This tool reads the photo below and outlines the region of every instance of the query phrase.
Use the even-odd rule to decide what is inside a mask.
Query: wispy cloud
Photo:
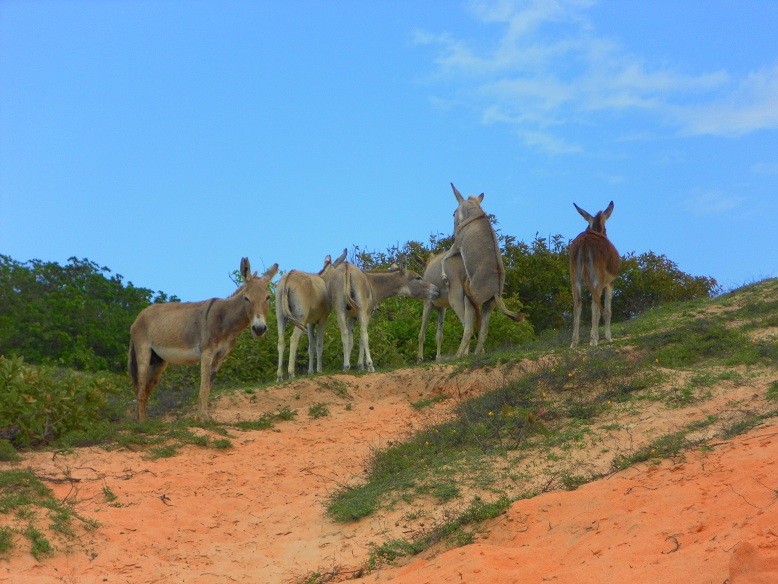
[[[708,103],[679,107],[675,111],[685,133],[695,135],[707,135],[740,136],[764,129],[778,128],[778,64],[750,74],[747,78],[737,83],[729,93],[721,98]]]
[[[651,115],[674,131],[684,134],[742,135],[764,128],[778,128],[778,65],[749,75],[746,79],[734,80],[724,69],[688,75],[665,64],[655,64],[628,51],[616,40],[598,36],[586,13],[597,0],[501,0],[491,1],[481,0],[470,4],[472,14],[483,23],[502,25],[502,35],[488,47],[479,47],[448,34],[416,33],[416,42],[437,47],[435,62],[438,79],[453,84],[460,96],[480,108],[484,123],[500,122],[514,126],[527,144],[555,153],[576,152],[581,148],[565,145],[561,138],[553,138],[549,132],[551,127],[590,122],[594,114],[617,115],[635,111]],[[559,148],[547,148],[554,141]]]
[[[742,198],[725,194],[715,191],[711,191],[692,196],[685,201],[685,205],[693,214],[698,216],[705,215],[717,215],[727,213],[740,207],[742,202]]]

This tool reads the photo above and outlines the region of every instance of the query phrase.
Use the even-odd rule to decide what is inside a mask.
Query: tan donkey
[[[450,280],[447,271],[447,263],[454,255],[461,255],[466,277],[462,282],[462,289],[469,302],[464,302],[464,334],[456,354],[457,358],[468,354],[470,341],[475,327],[479,329],[478,340],[475,353],[483,353],[490,315],[495,305],[508,317],[517,322],[523,321],[524,316],[508,310],[502,298],[505,279],[505,272],[496,235],[486,214],[481,206],[484,196],[482,192],[478,197],[470,196],[466,199],[461,195],[455,186],[451,184],[458,206],[454,213],[454,243],[441,261],[441,276],[446,283]]]
[[[473,319],[466,316],[466,310],[472,311],[472,305],[465,295],[464,286],[467,277],[461,255],[457,254],[447,258],[447,270],[448,282],[443,282],[441,263],[445,255],[445,251],[434,255],[426,262],[423,278],[438,287],[440,293],[437,298],[424,300],[421,326],[418,339],[417,363],[421,363],[424,359],[424,344],[431,311],[435,310],[437,317],[436,342],[436,361],[440,362],[442,358],[441,350],[445,315],[448,308],[453,308],[463,326],[469,321],[472,328]],[[473,331],[462,331],[468,339],[472,337]],[[479,345],[482,337],[479,333]]]
[[[362,271],[352,264],[344,263],[335,269],[328,285],[333,310],[337,316],[344,353],[343,362],[343,371],[350,371],[350,356],[353,349],[353,325],[359,320],[360,332],[359,355],[357,365],[359,370],[375,371],[369,347],[368,325],[372,314],[378,304],[383,300],[392,296],[410,297],[419,299],[436,298],[439,293],[437,287],[426,281],[417,273],[406,269],[404,260],[401,260],[399,268],[382,271]]]
[[[260,277],[251,272],[249,260],[243,257],[239,267],[244,283],[227,299],[215,298],[198,302],[152,304],[141,311],[131,327],[128,360],[129,370],[137,399],[137,420],[144,421],[148,399],[168,364],[200,364],[201,378],[199,394],[198,415],[200,419],[208,419],[208,401],[212,380],[224,359],[232,349],[238,336],[246,327],[251,326],[252,336],[259,337],[267,331],[267,316],[270,296],[268,285],[278,270],[278,264],[274,264]]]
[[[276,312],[278,332],[278,356],[277,381],[282,381],[285,346],[285,330],[287,322],[291,322],[294,326],[290,341],[288,368],[288,378],[295,378],[295,358],[298,344],[302,333],[307,331],[309,363],[308,374],[313,374],[315,365],[317,372],[321,373],[324,338],[324,334],[331,309],[331,304],[327,287],[327,283],[335,268],[345,261],[347,249],[340,256],[332,263],[330,256],[326,256],[324,266],[318,274],[314,274],[295,270],[288,272],[281,278],[276,287]]]
[[[570,278],[574,309],[574,315],[571,348],[576,347],[579,341],[579,331],[582,306],[582,291],[584,284],[591,293],[592,324],[590,338],[590,345],[597,346],[599,337],[599,323],[602,314],[604,322],[604,335],[607,342],[612,341],[611,330],[611,304],[613,292],[613,282],[617,275],[620,267],[620,257],[615,247],[607,238],[605,224],[613,212],[614,206],[612,200],[607,208],[593,216],[573,203],[575,208],[588,223],[588,227],[572,241],[569,248],[570,258]],[[600,300],[604,295],[604,303]]]

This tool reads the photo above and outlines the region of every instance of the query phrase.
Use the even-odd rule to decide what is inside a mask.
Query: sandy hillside
[[[39,563],[19,545],[9,560],[0,562],[0,582],[80,583],[127,582],[302,582],[314,572],[337,581],[359,577],[364,582],[420,583],[449,582],[487,583],[512,582],[777,582],[778,574],[778,423],[767,423],[735,439],[715,443],[659,465],[640,464],[572,491],[555,490],[514,504],[507,513],[481,526],[473,544],[453,549],[431,549],[397,567],[384,566],[367,574],[361,572],[372,546],[422,530],[424,519],[414,524],[403,509],[386,510],[352,524],[335,524],[324,514],[327,499],[340,485],[358,482],[373,451],[444,415],[458,399],[504,382],[532,366],[527,363],[457,374],[449,365],[359,376],[336,375],[282,384],[256,393],[225,396],[214,400],[211,410],[219,421],[251,419],[285,406],[299,411],[296,418],[263,431],[231,431],[233,448],[224,451],[188,446],[175,457],[152,460],[142,452],[84,448],[68,454],[27,453],[22,463],[46,479],[59,498],[74,501],[77,512],[100,523],[98,530],[80,533],[65,549]],[[763,389],[734,384],[717,390],[703,407],[715,408],[750,398]],[[410,402],[444,393],[454,398],[418,412]],[[316,420],[307,415],[309,405],[326,402],[330,415]],[[633,435],[652,416],[632,414]],[[433,523],[437,517],[433,501],[427,511],[415,514]],[[113,503],[106,501],[105,487],[118,496]],[[625,438],[616,434],[610,437],[617,444]]]

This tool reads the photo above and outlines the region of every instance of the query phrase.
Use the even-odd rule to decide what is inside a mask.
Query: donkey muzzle
[[[264,335],[267,331],[267,326],[264,322],[258,321],[254,321],[256,322],[252,323],[251,330],[253,336],[258,337]]]
[[[440,297],[440,289],[436,286],[433,284],[430,285],[429,295],[429,299],[434,300]]]

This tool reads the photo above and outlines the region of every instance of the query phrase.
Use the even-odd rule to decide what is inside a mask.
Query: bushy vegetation
[[[689,409],[659,433],[644,435],[638,429],[641,420],[663,419],[666,413],[711,399],[711,387],[735,387],[759,378],[773,379],[778,366],[774,335],[766,334],[774,325],[777,312],[778,280],[772,279],[710,301],[677,302],[649,311],[620,328],[615,344],[593,348],[545,350],[529,371],[493,390],[458,402],[447,421],[431,424],[404,441],[374,450],[363,480],[334,492],[327,509],[331,519],[341,522],[355,521],[389,509],[417,509],[417,501],[433,497],[445,510],[442,519],[428,518],[408,539],[393,539],[375,547],[368,567],[422,551],[443,538],[452,546],[467,542],[472,535],[465,520],[473,506],[460,514],[455,511],[474,491],[481,504],[493,505],[497,513],[515,499],[532,496],[549,488],[575,489],[586,482],[640,463],[682,457],[685,450],[709,441],[711,437],[728,439],[778,416],[778,381],[770,381],[741,401],[730,401],[724,410]],[[539,487],[521,487],[529,482],[524,472],[538,473],[547,460],[547,482]],[[461,365],[465,369],[496,364],[504,357],[496,352],[486,359],[474,359]],[[599,466],[581,464],[575,451],[600,451]],[[417,408],[433,405],[426,400],[410,404]]]
[[[46,442],[70,433],[77,433],[88,429],[93,432],[95,423],[109,424],[124,413],[110,410],[109,401],[126,390],[126,382],[123,376],[107,372],[97,373],[88,373],[48,366],[29,366],[19,357],[5,357],[0,355],[0,437],[22,446]]]
[[[30,363],[45,363],[88,371],[123,371],[126,367],[128,329],[138,312],[150,303],[176,300],[173,296],[124,283],[122,276],[110,273],[109,269],[86,259],[71,258],[66,265],[35,260],[22,263],[0,254],[0,356],[22,356]]]
[[[132,397],[125,375],[129,326],[140,311],[151,302],[177,301],[177,297],[137,287],[93,261],[71,258],[66,265],[35,260],[22,263],[0,254],[0,351],[5,388],[0,415],[0,433],[13,437],[15,443],[33,443],[78,430],[79,420],[111,419],[101,412],[107,396],[120,394],[125,402]],[[524,243],[498,233],[506,269],[505,301],[509,308],[523,311],[527,322],[516,324],[495,310],[490,323],[487,351],[510,349],[529,342],[544,331],[566,328],[570,318],[570,297],[567,270],[567,244],[560,235]],[[650,252],[639,256],[628,254],[615,288],[614,321],[622,320],[667,301],[707,298],[717,290],[715,279],[685,275],[668,259]],[[384,369],[406,366],[415,362],[422,302],[392,297],[380,304],[371,321],[371,350],[375,364]],[[216,379],[216,388],[268,381],[275,379],[277,331],[272,325],[264,338],[257,340],[244,331]],[[409,260],[409,266],[421,273],[428,255],[448,249],[452,239],[433,234],[426,244],[413,241],[376,253],[353,247],[350,259],[363,269],[388,268],[403,253]],[[188,403],[199,384],[199,371],[192,367],[170,367],[152,397],[149,410],[152,416]],[[325,340],[325,370],[339,370],[342,362],[340,335],[334,318],[330,319]],[[461,337],[461,325],[449,310],[444,325],[444,353],[454,353]],[[299,370],[307,369],[307,343],[304,336],[296,359]],[[435,344],[433,322],[426,340],[425,355],[432,356]],[[65,368],[94,374],[90,376],[67,372]],[[43,369],[28,369],[25,364],[43,365]],[[120,376],[101,375],[96,372],[116,372]]]

